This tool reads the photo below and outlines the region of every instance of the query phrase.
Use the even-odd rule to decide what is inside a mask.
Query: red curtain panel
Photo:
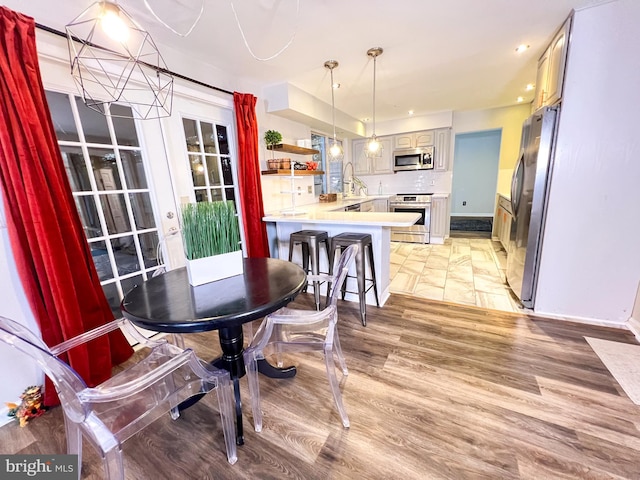
[[[0,6],[0,179],[10,240],[18,271],[33,313],[41,329],[43,341],[52,346],[113,320],[113,315],[100,284],[74,201],[57,142],[44,91],[37,57],[34,19]],[[112,366],[126,360],[133,352],[123,335],[118,331],[113,335],[92,342],[86,347],[73,349],[65,359],[91,387],[110,378]],[[59,403],[54,388],[48,382],[45,388],[45,405]]]
[[[269,249],[265,223],[262,220],[264,213],[260,176],[260,170],[258,152],[258,131],[255,111],[256,99],[253,95],[234,92],[234,101],[239,151],[238,172],[245,237],[248,257],[269,257]]]

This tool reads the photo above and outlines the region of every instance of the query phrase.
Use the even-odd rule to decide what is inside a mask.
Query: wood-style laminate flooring
[[[439,302],[393,294],[383,309],[368,307],[368,326],[361,327],[355,303],[340,303],[340,335],[350,373],[341,383],[345,404],[350,416],[351,429],[344,429],[335,410],[320,355],[303,353],[286,358],[299,368],[295,379],[277,380],[260,376],[265,429],[260,433],[253,432],[246,379],[242,379],[246,443],[238,449],[238,463],[232,466],[227,463],[215,396],[211,395],[184,412],[176,422],[164,417],[123,444],[127,479],[465,479],[640,479],[640,410],[626,396],[585,340],[584,336],[635,344],[632,335],[627,332]],[[0,428],[1,453],[64,453],[64,431],[60,408],[55,408],[23,429],[14,424]],[[214,358],[219,350],[216,332],[187,335],[184,340],[204,358]],[[102,478],[101,462],[91,446],[85,443],[83,478]],[[302,294],[295,302],[299,307],[312,308],[312,296]]]

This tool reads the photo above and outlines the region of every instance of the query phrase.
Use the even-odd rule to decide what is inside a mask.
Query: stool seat
[[[366,327],[366,295],[367,291],[373,288],[377,307],[379,307],[379,302],[375,272],[375,267],[372,243],[372,235],[364,233],[347,232],[336,235],[331,238],[331,252],[329,256],[330,266],[330,273],[332,273],[333,264],[335,260],[335,254],[340,252],[347,247],[354,244],[360,246],[356,255],[356,278],[358,289],[357,293],[359,297],[360,310],[360,314],[362,325]],[[366,278],[365,258],[368,258],[372,278]],[[346,292],[346,279],[340,287],[342,291],[342,299],[344,300]],[[366,282],[370,282],[370,286],[366,287]],[[354,277],[348,275],[349,279]],[[334,288],[338,288],[337,284]]]
[[[288,260],[292,262],[294,246],[300,244],[302,249],[302,267],[306,274],[310,272],[315,275],[319,275],[319,253],[320,245],[324,243],[327,256],[329,256],[329,236],[326,231],[312,230],[302,230],[290,234],[289,251]],[[320,282],[313,281],[316,309],[320,311]]]

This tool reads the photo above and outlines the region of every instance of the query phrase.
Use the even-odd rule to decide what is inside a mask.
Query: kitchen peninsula
[[[284,259],[288,258],[290,233],[306,229],[327,231],[330,237],[344,232],[371,233],[380,306],[384,305],[389,296],[390,272],[390,227],[400,227],[413,225],[421,216],[417,213],[398,213],[392,212],[354,211],[349,209],[372,200],[377,197],[351,197],[328,203],[318,203],[297,207],[297,212],[284,211],[267,214],[263,219],[268,225],[272,256]],[[320,251],[320,272],[328,272],[328,267],[326,256]],[[301,249],[296,247],[292,261],[301,264]],[[367,296],[367,304],[376,306],[373,291],[368,291]],[[356,291],[355,280],[348,279],[347,290]],[[357,295],[347,294],[346,299],[352,301],[358,301]],[[367,278],[371,278],[368,272]]]

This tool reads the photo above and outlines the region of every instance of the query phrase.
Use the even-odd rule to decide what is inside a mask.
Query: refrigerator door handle
[[[514,218],[517,218],[518,214],[520,199],[520,193],[522,192],[517,192],[518,188],[522,189],[522,181],[518,182],[520,170],[523,166],[524,162],[524,152],[522,152],[519,159],[515,169],[512,177],[511,188],[511,201],[513,213]],[[520,185],[517,184],[520,183]]]

